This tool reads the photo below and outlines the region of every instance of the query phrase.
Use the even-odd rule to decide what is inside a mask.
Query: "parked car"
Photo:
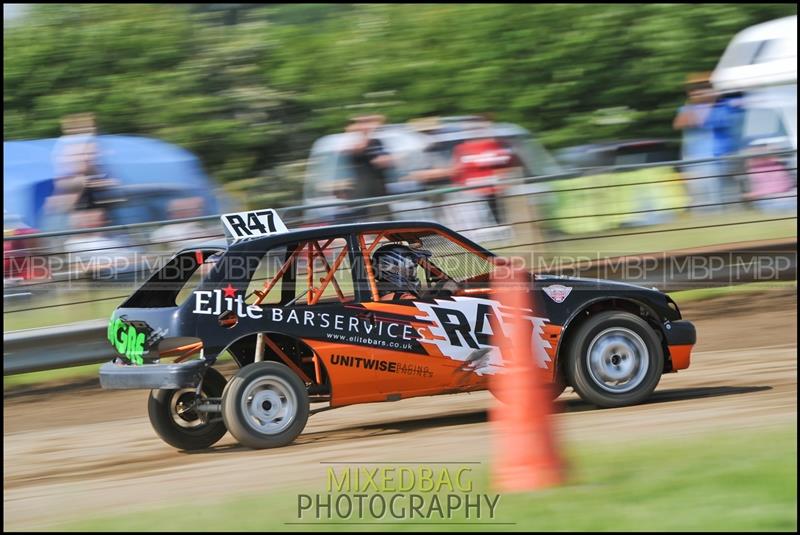
[[[655,139],[647,139],[643,140],[610,141],[564,148],[554,152],[560,164],[569,169],[593,167],[611,167],[629,165],[680,161],[680,149],[679,142],[671,140]]]
[[[387,191],[390,195],[421,191],[427,188],[411,178],[415,172],[450,165],[455,147],[466,141],[491,137],[505,143],[522,164],[521,176],[539,176],[559,173],[561,168],[554,158],[525,128],[509,123],[488,123],[483,119],[472,116],[438,118],[401,124],[384,125],[375,130],[374,136],[381,141],[386,150],[392,157],[393,164],[388,170]],[[354,133],[340,133],[322,137],[313,144],[309,157],[304,192],[304,205],[321,205],[305,211],[306,220],[314,222],[333,222],[342,214],[334,205],[344,200],[336,194],[342,184],[354,181],[352,163],[346,151],[353,143]],[[430,209],[434,203],[427,199],[422,201],[400,202],[392,203],[385,219],[435,218],[438,214]],[[445,182],[433,183],[427,187],[446,186]]]
[[[626,227],[650,225],[669,221],[689,206],[688,193],[677,168],[672,162],[680,160],[678,143],[672,140],[646,139],[642,140],[610,141],[561,149],[556,153],[562,165],[573,170],[582,169],[581,176],[556,181],[546,184],[551,194],[543,196],[544,211],[550,219],[546,228],[553,232],[567,234],[590,234]],[[641,168],[635,166],[651,164]],[[623,166],[634,166],[628,170]]]

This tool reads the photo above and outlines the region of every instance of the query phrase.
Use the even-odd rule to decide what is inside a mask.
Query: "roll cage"
[[[249,292],[245,298],[248,302],[251,297],[256,297],[252,305],[260,305],[274,293],[284,279],[295,284],[295,296],[282,306],[290,306],[305,296],[307,305],[317,305],[330,286],[341,303],[367,300],[380,301],[378,288],[372,261],[372,255],[379,245],[391,243],[404,243],[414,248],[422,247],[421,236],[437,235],[449,241],[464,251],[487,261],[491,254],[436,228],[424,227],[408,227],[410,228],[365,230],[347,235],[338,234],[334,237],[312,238],[295,241],[292,247],[287,247],[285,258],[272,277],[266,277],[262,286]],[[435,259],[420,259],[419,264],[424,270],[428,283],[444,279],[457,280],[438,265]],[[491,292],[487,286],[489,270],[459,282],[478,283],[480,287],[472,288],[466,287],[458,294],[467,295]],[[340,268],[348,257],[352,263],[350,272],[353,279],[341,280]],[[367,293],[359,299],[355,290],[363,282]],[[351,286],[354,290],[353,298],[348,297],[343,289]],[[341,239],[345,242],[339,246],[333,246],[334,242]],[[304,288],[300,286],[301,281],[305,282]]]
[[[423,248],[433,243],[434,254],[432,258],[419,260],[430,289],[432,281],[448,279],[461,283],[461,289],[455,295],[489,295],[488,276],[493,253],[437,224],[400,222],[375,225],[360,224],[289,232],[278,237],[260,238],[228,244],[217,242],[202,244],[181,250],[122,304],[119,308],[169,308],[183,306],[190,295],[199,290],[208,291],[232,285],[242,293],[246,305],[290,307],[294,305],[311,306],[319,304],[352,304],[380,300],[371,254],[381,245],[389,243],[403,243],[413,248]],[[259,261],[278,250],[275,269],[266,277],[258,278],[257,267],[247,267],[244,273],[233,275],[226,264],[233,263],[238,259]],[[181,362],[203,350],[203,343],[196,339],[176,346],[171,344],[159,352],[159,358],[176,357],[175,363]],[[228,311],[219,317],[221,328],[236,325],[236,315]],[[265,344],[285,362],[285,353],[271,341],[264,340]],[[471,257],[472,261],[461,262],[458,255]],[[444,264],[455,256],[452,270]],[[316,369],[310,375],[318,376],[320,372]],[[205,266],[211,267],[206,272],[200,270]],[[298,373],[305,379],[309,376],[305,373]]]

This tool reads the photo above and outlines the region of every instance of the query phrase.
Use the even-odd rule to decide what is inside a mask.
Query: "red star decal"
[[[236,290],[229,282],[228,286],[223,289],[226,298],[228,297],[232,298],[235,297],[236,291]]]

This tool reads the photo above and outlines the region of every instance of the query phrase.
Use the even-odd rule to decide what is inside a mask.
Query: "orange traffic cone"
[[[490,412],[494,435],[492,474],[493,485],[499,490],[509,492],[533,490],[557,485],[563,481],[563,465],[556,451],[555,438],[552,424],[553,404],[550,385],[538,363],[548,360],[537,352],[544,352],[543,345],[531,343],[539,334],[533,319],[533,304],[530,298],[530,275],[501,261],[492,274],[492,284],[499,302],[508,315],[504,316],[508,337],[501,333],[493,332],[492,343],[500,349],[504,368],[490,378],[492,388],[498,399]]]

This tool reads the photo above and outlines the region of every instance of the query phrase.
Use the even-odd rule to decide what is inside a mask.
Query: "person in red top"
[[[520,167],[520,161],[509,146],[493,138],[482,138],[465,141],[454,148],[453,155],[453,166],[452,181],[455,186],[467,186],[486,185],[486,187],[477,188],[469,191],[486,199],[497,222],[502,222],[501,212],[498,200],[498,196],[504,187],[499,182],[508,177],[512,169]]]

